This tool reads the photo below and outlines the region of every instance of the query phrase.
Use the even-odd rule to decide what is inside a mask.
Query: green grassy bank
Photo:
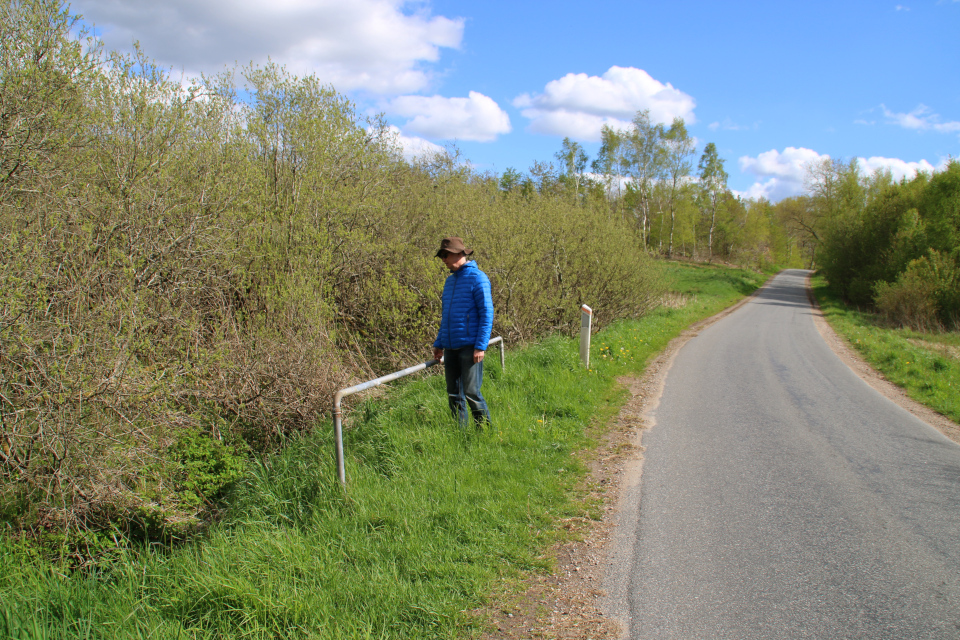
[[[487,359],[485,389],[495,424],[482,433],[460,430],[448,416],[442,377],[435,373],[394,385],[386,395],[353,406],[346,417],[347,492],[336,481],[330,424],[287,445],[280,453],[254,462],[229,494],[223,518],[200,538],[174,548],[106,548],[82,571],[68,569],[69,558],[53,563],[30,545],[4,537],[0,545],[0,638],[465,638],[480,632],[483,622],[465,612],[482,605],[502,580],[550,567],[545,551],[564,534],[557,521],[572,516],[598,517],[582,490],[584,461],[599,431],[625,398],[615,378],[643,370],[648,360],[689,324],[719,311],[762,284],[765,275],[724,268],[669,264],[665,267],[673,302],[639,320],[617,324],[594,336],[590,371],[579,365],[576,339],[559,336],[508,354],[504,369],[495,356]]]
[[[960,332],[926,333],[890,326],[874,314],[845,305],[821,277],[814,277],[812,283],[814,292],[827,321],[842,336],[876,369],[892,382],[903,388],[911,397],[955,421],[960,423]]]

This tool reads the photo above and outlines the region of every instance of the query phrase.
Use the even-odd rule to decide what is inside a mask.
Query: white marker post
[[[589,368],[590,362],[590,343],[592,319],[592,309],[586,305],[582,305],[581,310],[580,356],[581,360],[586,368]]]

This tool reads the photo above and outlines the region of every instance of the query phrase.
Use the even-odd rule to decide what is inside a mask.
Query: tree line
[[[924,331],[957,330],[960,326],[960,163],[951,158],[941,170],[895,182],[889,172],[863,173],[856,160],[846,162],[827,159],[809,169],[809,194],[785,203],[791,212],[790,220],[808,237],[808,243],[816,250],[816,263],[833,288],[848,301],[860,307],[874,310],[894,324]]]
[[[773,265],[794,266],[811,263],[812,257],[803,232],[792,227],[783,208],[764,199],[745,199],[729,189],[725,162],[714,143],[706,143],[700,153],[682,118],[675,118],[669,126],[653,122],[648,110],[640,110],[626,129],[603,126],[598,156],[591,160],[580,143],[566,137],[555,157],[556,163],[535,163],[526,174],[510,167],[499,178],[501,190],[512,193],[562,195],[584,207],[587,203],[602,207],[631,227],[637,251],[659,257],[711,262],[715,260],[762,268]]]
[[[960,164],[951,158],[941,170],[896,182],[888,169],[865,173],[857,161],[825,158],[806,167],[805,194],[774,202],[738,198],[727,187],[728,176],[714,143],[705,144],[694,171],[697,152],[682,119],[676,118],[669,127],[652,122],[648,111],[640,111],[627,129],[603,128],[600,151],[592,163],[579,143],[566,139],[556,156],[560,169],[556,182],[579,198],[602,197],[632,227],[641,246],[655,255],[712,261],[718,259],[762,267],[768,265],[816,267],[842,297],[852,304],[875,311],[892,324],[923,330],[955,330],[960,324]],[[524,182],[515,175],[505,174],[505,189]],[[543,184],[543,169],[524,180]]]

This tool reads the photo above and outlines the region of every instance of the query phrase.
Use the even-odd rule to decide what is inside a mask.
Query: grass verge
[[[641,319],[612,325],[594,337],[589,371],[579,364],[576,340],[559,336],[510,354],[503,369],[495,357],[487,360],[485,390],[495,425],[482,432],[459,429],[448,416],[442,376],[428,375],[396,385],[387,396],[355,404],[344,421],[349,488],[345,493],[336,481],[329,424],[295,441],[278,454],[254,462],[232,490],[226,517],[199,539],[176,548],[114,549],[100,563],[81,573],[42,559],[28,545],[4,536],[0,543],[0,638],[461,638],[479,634],[483,621],[466,613],[483,604],[499,583],[551,566],[546,550],[569,532],[556,524],[567,517],[600,517],[583,492],[584,455],[595,443],[592,437],[625,399],[616,377],[638,372],[684,328],[727,307],[762,283],[766,276],[722,267],[667,264],[664,271],[673,295],[669,304]]]
[[[813,291],[827,321],[866,361],[889,380],[904,389],[910,397],[960,424],[960,333],[954,332],[932,334],[888,326],[875,314],[851,308],[832,292],[823,277],[815,276],[812,280]]]

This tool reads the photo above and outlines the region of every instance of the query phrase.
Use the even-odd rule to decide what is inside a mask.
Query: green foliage
[[[887,379],[905,389],[911,397],[955,421],[960,421],[960,333],[927,333],[904,327],[891,328],[882,316],[852,308],[846,305],[833,287],[820,275],[814,279],[814,292],[827,320],[836,331]]]
[[[584,173],[586,169],[588,158],[582,146],[569,138],[564,138],[563,143],[562,150],[555,155],[564,170],[561,180],[566,182],[568,188],[572,188],[575,197],[579,199],[581,186],[585,181]]]
[[[858,179],[863,202],[837,196],[832,206],[834,210],[824,225],[823,242],[819,256],[822,272],[839,294],[854,304],[868,306],[875,303],[890,319],[920,328],[956,326],[958,312],[956,274],[960,242],[960,164],[952,160],[945,169],[930,176],[921,174],[912,180],[894,184],[882,176],[863,181],[853,175],[837,178],[837,182],[847,185]]]
[[[893,323],[923,331],[943,330],[945,325],[960,326],[960,267],[954,259],[931,248],[928,255],[909,262],[906,268],[892,284],[880,280],[876,285],[875,303],[880,314]]]
[[[723,167],[724,160],[719,157],[715,144],[711,142],[706,145],[698,165],[699,179],[699,191],[697,199],[701,212],[701,217],[707,220],[708,228],[707,249],[709,258],[712,259],[714,248],[714,234],[717,224],[718,214],[722,206],[727,200],[724,196],[727,191],[727,183],[728,175]]]
[[[643,318],[615,322],[596,335],[591,371],[580,366],[575,340],[557,335],[509,353],[505,369],[490,357],[484,390],[493,412],[493,427],[481,433],[461,430],[447,409],[442,375],[428,375],[394,385],[388,396],[371,397],[352,407],[345,416],[348,487],[345,492],[336,479],[330,422],[315,431],[291,436],[285,448],[254,459],[242,477],[228,490],[227,514],[200,537],[172,549],[149,545],[120,551],[94,571],[77,571],[45,560],[8,536],[0,537],[0,626],[0,631],[32,638],[419,638],[462,638],[480,634],[483,621],[470,614],[504,583],[527,572],[548,570],[553,562],[545,553],[552,542],[574,534],[561,524],[598,516],[584,485],[587,451],[625,398],[615,379],[642,370],[648,360],[689,324],[721,309],[762,281],[756,273],[672,263],[666,267],[674,299],[688,302],[657,309]],[[216,448],[207,426],[175,448],[205,461]],[[601,358],[597,349],[603,345],[635,354],[615,362]]]
[[[631,239],[646,253],[708,261],[718,258],[726,262],[764,269],[774,265],[796,267],[810,262],[815,245],[810,239],[808,230],[764,200],[745,200],[734,195],[726,185],[727,176],[714,144],[705,145],[695,180],[691,175],[695,141],[689,136],[684,121],[678,118],[668,126],[652,121],[648,109],[637,112],[626,129],[603,128],[600,149],[592,164],[596,178],[577,190],[578,197],[590,200],[594,208],[604,208],[632,228]],[[567,140],[557,156],[563,175],[555,179],[556,184],[569,185],[574,148]],[[550,182],[551,172],[536,164],[529,181]],[[510,174],[510,183],[518,182],[520,177]]]
[[[5,0],[0,6],[0,96],[0,200],[24,201],[32,199],[51,173],[67,169],[72,159],[64,152],[83,139],[83,96],[85,87],[95,68],[98,52],[96,46],[84,48],[82,41],[70,37],[78,22],[57,0]]]
[[[9,0],[1,6],[0,136],[0,513],[6,524],[35,536],[83,531],[113,532],[147,540],[181,538],[213,515],[215,498],[237,473],[246,448],[263,455],[317,424],[337,388],[422,358],[436,332],[444,270],[431,256],[440,236],[465,236],[492,279],[498,332],[515,345],[575,327],[581,303],[601,308],[600,325],[648,313],[660,298],[659,270],[644,253],[628,221],[611,216],[607,200],[588,196],[582,149],[570,142],[571,174],[562,179],[546,164],[532,178],[501,180],[474,172],[452,152],[408,162],[382,119],[361,117],[349,100],[313,77],[296,77],[274,64],[186,82],[172,78],[139,49],[131,55],[101,52],[100,43],[72,37],[77,19],[57,0]],[[609,238],[623,241],[623,255],[611,257]]]
[[[181,500],[195,505],[216,499],[223,488],[238,479],[246,469],[246,448],[241,440],[232,447],[209,431],[182,430],[178,436],[177,442],[170,448],[169,454],[180,467],[179,480],[182,489]]]

